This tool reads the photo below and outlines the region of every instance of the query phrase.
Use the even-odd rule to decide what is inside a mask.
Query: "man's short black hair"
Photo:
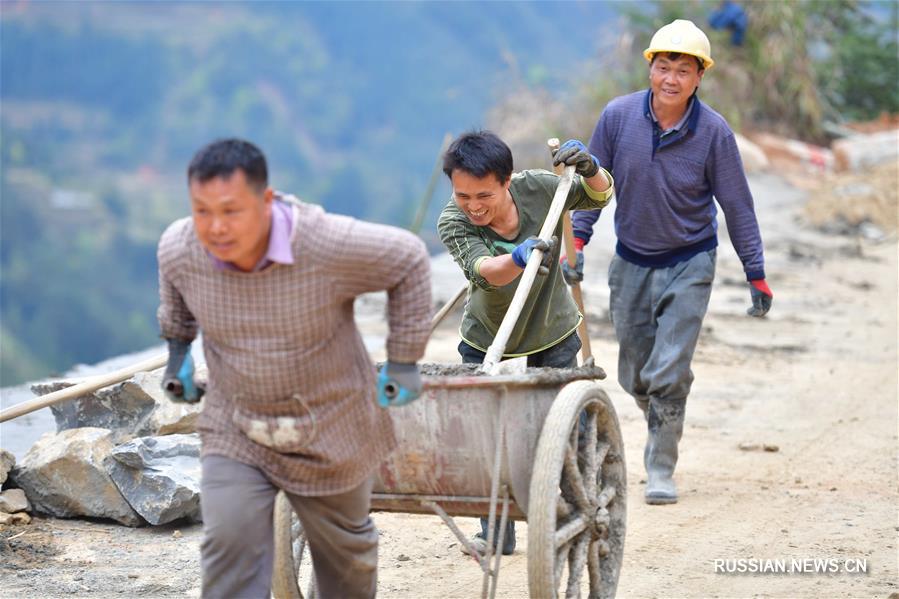
[[[677,61],[683,56],[693,58],[697,62],[698,68],[698,72],[701,72],[705,70],[705,66],[703,60],[696,56],[689,54],[677,52],[658,52],[653,55],[650,64],[652,66],[658,56],[665,55],[670,61]]]
[[[188,182],[196,181],[200,183],[205,183],[215,178],[228,178],[237,170],[243,171],[249,186],[260,192],[267,187],[268,177],[266,160],[264,155],[258,147],[247,141],[235,138],[215,140],[199,150],[192,159],[188,168]]]
[[[477,178],[482,178],[492,173],[500,183],[504,183],[510,178],[513,171],[513,158],[510,148],[494,133],[484,130],[467,132],[459,136],[449,147],[443,157],[443,171],[451,179],[453,170],[459,170],[467,173]]]

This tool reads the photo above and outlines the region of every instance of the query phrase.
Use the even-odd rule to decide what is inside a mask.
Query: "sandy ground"
[[[613,246],[610,215],[603,215],[601,232],[588,248],[586,294],[594,352],[610,378],[602,384],[616,406],[624,435],[629,478],[628,530],[618,595],[625,597],[837,597],[889,597],[899,592],[897,457],[897,250],[895,235],[880,243],[815,232],[801,220],[807,194],[770,175],[751,177],[766,246],[768,279],[776,295],[772,312],[763,321],[744,316],[749,296],[738,261],[722,229],[715,289],[694,364],[695,378],[676,478],[683,498],[673,507],[642,504],[645,425],[639,412],[615,381],[617,348],[608,322],[605,271]],[[198,596],[198,548],[202,533],[199,526],[132,529],[97,522],[37,519],[33,524],[0,532],[0,587],[3,597]],[[480,592],[481,573],[436,516],[375,514],[381,537],[379,596],[388,598],[475,597]],[[794,559],[834,559],[838,573],[716,573],[715,560],[784,560],[789,567]],[[517,553],[503,560],[498,597],[527,597],[526,525],[519,524]],[[436,332],[426,360],[456,362],[454,327],[448,325]],[[739,446],[776,445],[779,451],[746,451]],[[463,532],[474,533],[475,520],[459,519]],[[866,574],[845,571],[864,562]]]

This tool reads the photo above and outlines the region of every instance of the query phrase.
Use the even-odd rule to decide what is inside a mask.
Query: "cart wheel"
[[[621,434],[614,407],[606,394],[592,381],[575,381],[565,386],[556,398],[543,425],[535,455],[529,495],[528,526],[528,568],[530,597],[541,598],[557,598],[568,567],[564,597],[580,597],[586,569],[590,598],[615,597],[622,558],[626,521],[626,471]]]
[[[272,594],[277,599],[315,599],[316,593],[310,555],[306,551],[308,547],[305,533],[301,524],[284,492],[280,490],[276,498],[274,509],[274,561],[272,577]],[[301,589],[304,581],[308,581],[306,586],[307,590],[305,596]]]

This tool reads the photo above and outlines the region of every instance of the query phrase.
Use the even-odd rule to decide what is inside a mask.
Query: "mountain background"
[[[551,136],[588,138],[600,110],[611,97],[647,86],[646,64],[641,55],[655,28],[676,18],[690,18],[709,33],[717,66],[703,81],[702,96],[738,130],[760,128],[813,143],[828,142],[828,124],[899,112],[899,68],[896,43],[898,3],[849,0],[745,1],[750,24],[743,47],[730,47],[728,31],[710,31],[705,22],[719,1],[679,0],[633,2],[70,2],[3,0],[0,4],[0,387],[57,374],[78,363],[91,363],[158,344],[156,242],[167,224],[189,212],[185,176],[187,163],[198,148],[217,137],[240,136],[255,142],[268,155],[271,185],[335,212],[405,227],[413,223],[426,192],[445,135],[483,127],[497,131],[512,147],[517,169],[549,166],[544,140]],[[451,189],[441,174],[419,233],[434,252],[441,250],[433,228]]]
[[[189,213],[184,170],[195,150],[212,139],[233,135],[250,139],[267,153],[272,185],[338,213],[406,227],[412,222],[428,183],[445,134],[483,126],[488,109],[511,86],[525,84],[567,89],[574,74],[566,67],[589,60],[616,10],[611,3],[324,2],[184,3],[158,2],[3,2],[0,20],[0,111],[2,171],[0,179],[0,318],[0,385],[8,385],[141,348],[158,341],[155,244],[168,222]],[[436,251],[434,228],[437,214],[450,192],[441,178],[421,234]]]

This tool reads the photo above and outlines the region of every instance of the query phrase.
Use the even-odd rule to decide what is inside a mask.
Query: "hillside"
[[[609,3],[193,3],[4,3],[0,15],[0,161],[0,341],[3,347],[0,385],[9,385],[144,347],[157,341],[155,243],[167,222],[187,212],[183,170],[196,148],[214,138],[234,135],[252,139],[268,154],[272,184],[337,212],[402,226],[410,224],[425,189],[444,134],[484,125],[486,110],[512,86],[546,85],[563,91],[574,82],[558,65],[574,65],[591,58],[615,8]],[[434,246],[433,225],[449,188],[441,181],[421,234]]]

